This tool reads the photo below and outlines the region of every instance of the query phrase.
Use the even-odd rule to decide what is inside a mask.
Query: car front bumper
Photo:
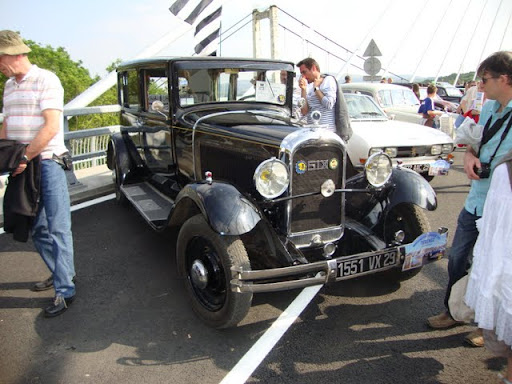
[[[231,290],[235,292],[267,292],[287,290],[340,281],[381,272],[395,268],[401,268],[405,272],[439,260],[444,256],[446,249],[448,230],[443,227],[436,232],[430,232],[423,234],[411,243],[392,247],[381,250],[340,257],[323,261],[280,268],[260,270],[244,270],[240,268],[232,268]]]

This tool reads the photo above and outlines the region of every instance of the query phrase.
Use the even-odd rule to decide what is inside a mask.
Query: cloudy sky
[[[225,40],[221,47],[221,56],[251,57],[253,53],[252,24],[242,25],[249,21],[253,9],[264,9],[273,3],[283,10],[278,13],[280,41],[278,47],[281,59],[296,62],[306,56],[314,56],[319,62],[323,71],[342,74],[362,75],[363,60],[356,55],[362,56],[371,39],[375,41],[382,54],[379,58],[383,68],[388,68],[392,73],[423,76],[447,75],[454,72],[475,70],[479,62],[491,53],[501,49],[512,50],[512,1],[508,0],[320,0],[305,2],[294,0],[228,0],[223,7],[222,28],[225,38],[241,26],[240,31]],[[183,28],[184,24],[168,11],[171,0],[142,1],[138,0],[45,0],[18,0],[14,2],[2,2],[0,8],[3,19],[3,28],[19,31],[24,38],[55,47],[64,47],[75,61],[81,60],[92,75],[104,76],[106,67],[118,58],[125,60],[131,59],[160,39]],[[162,51],[165,55],[192,55],[193,33],[189,31]],[[263,23],[263,53],[270,56],[268,37],[268,24]],[[353,56],[344,49],[357,52],[348,65],[344,62]],[[331,53],[318,49],[316,45],[325,46]],[[236,27],[229,29],[242,20]]]

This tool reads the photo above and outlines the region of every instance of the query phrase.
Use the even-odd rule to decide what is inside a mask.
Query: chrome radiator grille
[[[319,192],[323,183],[329,179],[333,180],[337,188],[341,188],[341,183],[343,167],[343,153],[339,147],[327,146],[305,146],[295,152],[292,159],[291,186],[291,196],[314,192]],[[318,195],[296,198],[290,201],[290,232],[293,233],[316,230],[342,225],[342,210],[341,194],[336,194],[327,198],[318,193]]]

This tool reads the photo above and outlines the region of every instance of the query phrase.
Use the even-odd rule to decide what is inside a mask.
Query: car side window
[[[163,111],[169,111],[169,96],[168,77],[165,69],[153,69],[149,70],[145,70],[143,74],[144,82],[145,106],[145,110],[152,113],[160,113],[152,109],[152,103],[157,100],[162,102],[164,107]]]
[[[388,107],[393,105],[393,101],[391,96],[391,92],[387,90],[382,90],[377,93],[378,98],[378,101],[382,107]]]
[[[210,75],[207,70],[202,69],[200,70],[192,70],[178,70],[178,77],[180,105],[184,106],[208,102],[212,101],[211,88],[210,90],[211,82]]]
[[[446,91],[442,88],[438,88],[437,91],[437,93],[441,98],[447,96]]]
[[[391,90],[392,104],[393,105],[397,106],[400,105],[406,105],[406,100],[404,94],[402,90],[393,90],[392,92]]]
[[[138,109],[139,105],[139,86],[137,72],[136,70],[130,70],[122,74],[122,87],[121,98],[120,102],[124,107],[132,109]]]

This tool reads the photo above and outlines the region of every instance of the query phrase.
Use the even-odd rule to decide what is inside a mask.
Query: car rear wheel
[[[384,236],[386,243],[390,243],[394,238],[396,232],[402,230],[405,235],[403,243],[406,244],[413,242],[416,238],[422,234],[430,231],[430,224],[424,210],[416,205],[408,203],[405,203],[394,206],[387,216],[384,231]],[[391,278],[398,280],[406,280],[414,276],[420,272],[421,268],[422,267],[403,272],[399,269],[391,270],[385,273]]]
[[[185,285],[193,310],[200,319],[210,326],[216,328],[227,328],[235,325],[245,317],[251,305],[252,299],[252,293],[241,293],[233,292],[230,287],[231,273],[231,268],[242,268],[250,271],[250,262],[244,245],[239,236],[222,236],[212,230],[202,215],[196,215],[185,222],[179,233],[177,243],[177,264],[180,275],[186,277]]]

